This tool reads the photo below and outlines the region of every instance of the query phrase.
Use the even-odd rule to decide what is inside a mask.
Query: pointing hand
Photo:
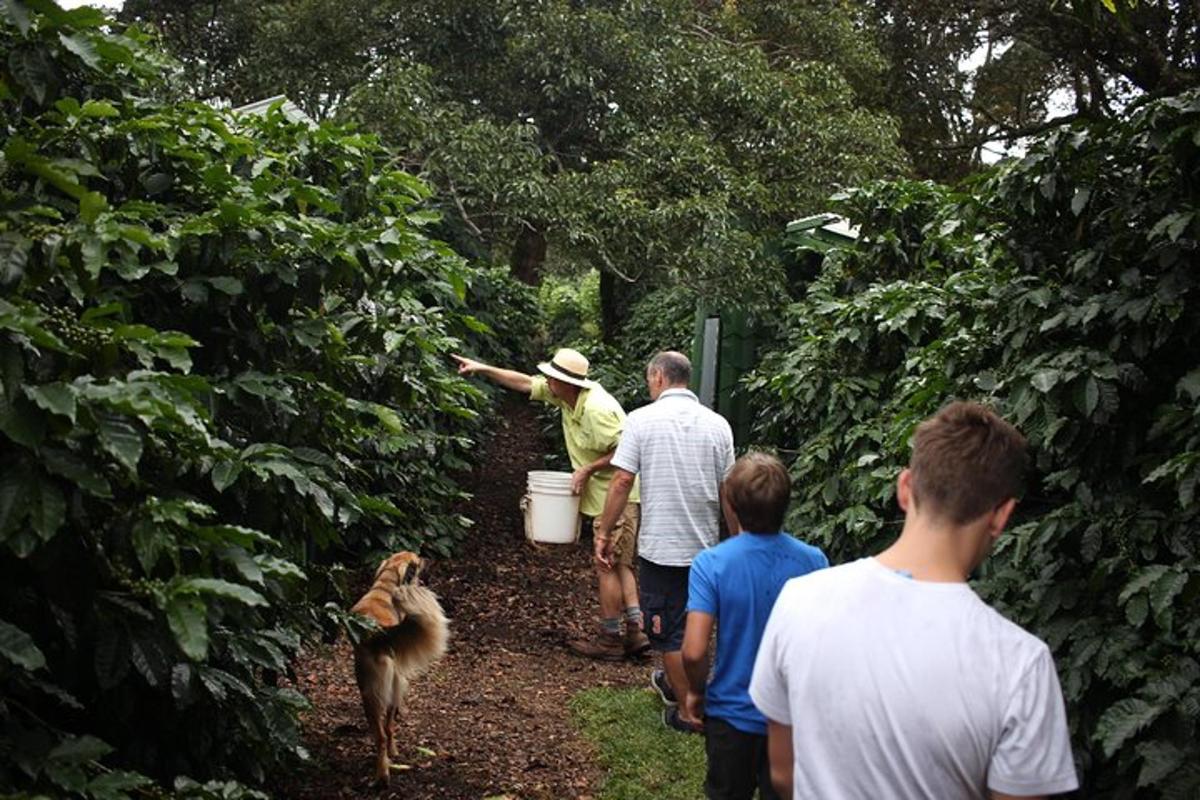
[[[485,366],[482,362],[467,358],[456,354],[452,354],[452,358],[458,362],[458,373],[461,375],[469,375],[475,373]]]

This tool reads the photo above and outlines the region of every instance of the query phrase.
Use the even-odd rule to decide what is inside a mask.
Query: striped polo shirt
[[[663,391],[655,402],[631,412],[611,465],[638,475],[641,483],[641,521],[638,545],[638,556],[662,566],[688,566],[698,553],[719,542],[719,485],[733,465],[734,455],[732,432],[726,419],[701,404],[695,394],[685,388],[672,388]]]

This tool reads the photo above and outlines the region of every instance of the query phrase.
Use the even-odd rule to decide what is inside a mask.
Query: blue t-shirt
[[[830,566],[821,549],[806,544],[787,534],[764,534],[742,533],[698,554],[690,567],[688,610],[706,613],[717,619],[716,656],[706,693],[706,715],[721,719],[740,731],[753,734],[766,734],[766,720],[751,701],[748,690],[755,659],[770,612],[784,584],[790,579]]]

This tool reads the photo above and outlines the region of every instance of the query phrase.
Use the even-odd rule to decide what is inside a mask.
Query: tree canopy
[[[865,106],[858,94],[870,90],[884,67],[872,42],[837,2],[795,14],[784,4],[742,7],[639,0],[598,3],[457,0],[406,3],[392,14],[384,3],[354,41],[371,45],[351,47],[332,75],[359,64],[361,84],[336,112],[380,133],[408,163],[444,191],[447,216],[455,220],[454,240],[511,262],[516,276],[533,282],[548,254],[557,267],[590,266],[602,270],[606,307],[615,315],[626,282],[660,283],[669,277],[703,290],[719,284],[732,301],[754,302],[777,291],[780,278],[765,250],[781,225],[799,212],[819,209],[834,187],[897,172],[905,168],[892,119]],[[292,89],[289,83],[253,83],[273,70],[268,57],[255,58],[256,49],[227,60],[220,49],[198,54],[191,39],[175,48],[193,68],[209,72],[216,63],[227,77],[200,83],[202,93],[254,84],[259,95]],[[189,26],[170,14],[171,5],[130,3],[127,14],[159,22],[171,43],[184,36],[201,9],[186,10]],[[219,18],[212,30],[260,25],[266,9],[250,20],[213,3]],[[786,15],[770,48],[757,40],[756,26],[771,25],[772,16]],[[319,87],[293,85],[304,107],[323,109]],[[320,61],[294,68],[322,70]],[[213,49],[229,37],[213,35]],[[302,46],[291,57],[308,59]]]
[[[1200,85],[1200,11],[1188,0],[1093,0],[996,2],[992,0],[952,0],[933,4],[917,0],[870,0],[869,25],[890,68],[885,77],[881,106],[894,114],[901,124],[901,139],[919,176],[954,181],[981,167],[981,147],[990,142],[1021,139],[1076,118],[1109,119],[1137,96],[1158,96]]]

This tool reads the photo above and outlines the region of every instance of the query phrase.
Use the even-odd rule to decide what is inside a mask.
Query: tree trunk
[[[542,264],[545,262],[547,246],[543,228],[522,225],[513,247],[510,263],[511,272],[514,277],[526,284],[534,286],[540,284]]]
[[[601,335],[602,341],[612,344],[628,314],[635,285],[620,278],[610,271],[602,269],[600,273],[600,283],[599,288]]]
[[[617,324],[617,315],[615,305],[615,277],[607,270],[600,270],[599,290],[601,333],[601,340],[612,343]]]

